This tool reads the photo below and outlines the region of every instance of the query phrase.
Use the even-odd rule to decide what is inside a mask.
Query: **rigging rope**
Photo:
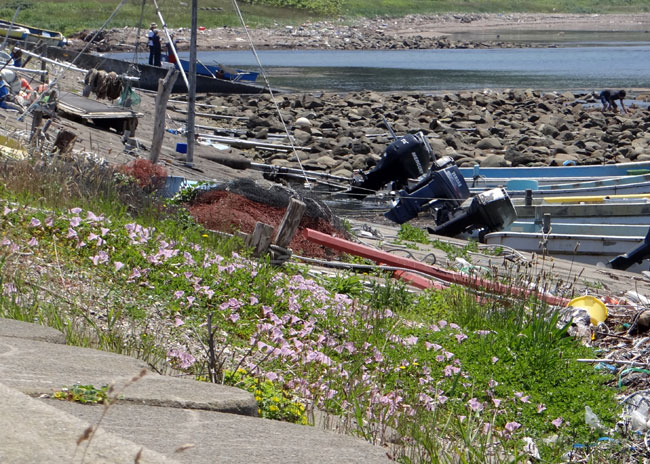
[[[290,134],[274,94],[267,77],[265,70],[262,65],[254,45],[249,31],[245,23],[240,9],[236,0],[232,0],[234,7],[249,41],[250,46],[258,65],[265,83],[265,84],[269,91],[271,99],[275,107],[282,125],[289,141],[290,146],[299,166],[305,180],[304,185],[311,190],[311,183],[310,183],[294,144],[293,139]]]

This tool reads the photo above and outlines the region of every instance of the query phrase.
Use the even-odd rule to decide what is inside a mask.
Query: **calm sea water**
[[[456,38],[479,40],[494,40],[499,33],[501,40],[555,43],[555,48],[471,49],[448,50],[354,51],[302,50],[282,51],[258,51],[257,55],[271,86],[306,91],[328,90],[345,91],[367,90],[386,91],[431,91],[469,89],[531,88],[543,90],[598,90],[604,88],[650,88],[650,34],[643,31],[624,33],[554,33],[550,37],[548,32],[522,31],[516,33],[518,38],[510,37],[513,33],[493,31],[484,37],[476,34]],[[199,52],[199,60],[206,64],[225,64],[243,69],[259,71],[259,66],[252,51]],[[190,53],[180,53],[181,57],[188,57]],[[120,58],[126,58],[126,54],[116,54]],[[562,40],[553,40],[557,36]]]

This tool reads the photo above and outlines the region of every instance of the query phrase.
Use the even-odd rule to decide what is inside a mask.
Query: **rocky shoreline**
[[[603,113],[597,95],[587,93],[557,92],[543,93],[531,90],[506,90],[502,91],[472,91],[435,95],[423,93],[398,93],[386,94],[368,91],[348,94],[326,93],[321,95],[291,94],[274,96],[293,139],[297,154],[304,168],[313,171],[321,171],[350,178],[355,170],[366,170],[375,165],[386,147],[393,140],[384,122],[384,117],[397,135],[421,131],[426,134],[437,156],[451,156],[459,166],[538,166],[561,165],[567,161],[578,165],[599,164],[650,160],[650,110],[641,101],[650,101],[650,93],[639,92],[630,98],[638,98],[639,104],[630,105],[628,114]],[[241,140],[290,144],[270,96],[235,96],[203,97],[201,102],[215,106],[208,111],[231,119],[218,119],[219,132]],[[260,149],[242,151],[251,161],[295,168],[299,167],[295,153]],[[199,134],[210,134],[209,127],[216,125],[211,119],[199,117],[196,122],[203,127]]]
[[[345,50],[473,48],[550,47],[557,46],[555,32],[582,30],[593,31],[635,31],[648,32],[650,28],[650,13],[609,15],[587,14],[528,14],[524,13],[498,14],[456,14],[412,15],[396,18],[377,17],[352,20],[342,18],[338,20],[307,22],[301,25],[264,28],[223,27],[200,30],[197,39],[199,51],[251,49],[251,45],[258,49],[322,49]],[[93,49],[101,52],[132,51],[138,43],[141,50],[146,50],[146,26],[138,31],[135,27],[104,30],[97,39]],[[500,40],[499,33],[507,30],[534,30],[548,33],[548,40],[533,44],[515,43]],[[478,31],[493,33],[493,38],[485,41],[465,40],[449,36],[453,34]],[[189,46],[190,31],[186,28],[169,29],[175,36],[180,50],[187,50]],[[84,31],[70,37],[70,47],[81,49],[96,31]]]

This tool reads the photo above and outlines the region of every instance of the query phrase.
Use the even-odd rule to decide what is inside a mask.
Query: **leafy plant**
[[[308,421],[305,411],[305,406],[287,393],[280,385],[274,383],[270,380],[266,380],[248,375],[244,369],[239,369],[235,371],[226,371],[224,380],[226,385],[230,385],[241,388],[254,394],[258,405],[258,413],[261,417],[271,419],[284,421],[298,424],[307,425]]]
[[[65,387],[61,390],[54,393],[53,397],[57,399],[74,402],[77,402],[85,404],[102,404],[108,400],[108,386],[104,386],[97,388],[92,385],[82,385],[78,384],[71,387]]]

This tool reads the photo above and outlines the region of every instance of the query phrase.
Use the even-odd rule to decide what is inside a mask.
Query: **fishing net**
[[[133,91],[130,83],[127,83],[124,87],[120,96],[118,103],[119,106],[132,108],[133,107],[137,107],[141,101],[141,97],[137,93]]]

